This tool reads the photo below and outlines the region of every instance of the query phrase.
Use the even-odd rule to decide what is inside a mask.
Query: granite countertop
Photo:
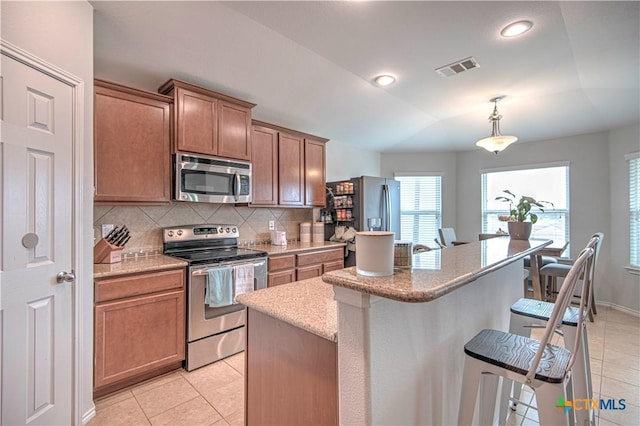
[[[331,341],[337,342],[337,306],[333,296],[333,287],[323,282],[321,277],[309,279],[259,290],[236,297],[238,301],[248,307]]]
[[[404,302],[428,302],[447,294],[464,285],[469,283],[486,274],[496,270],[551,244],[552,240],[512,240],[507,237],[501,237],[418,254],[413,256],[413,269],[396,269],[393,275],[384,277],[374,277],[358,275],[355,267],[325,273],[321,279],[327,283],[382,297]],[[421,267],[422,264],[430,266]]]
[[[325,241],[319,242],[298,242],[290,243],[286,246],[266,245],[260,245],[247,248],[253,248],[267,252],[268,255],[289,254],[293,254],[307,251],[346,246],[346,243],[340,242]]]
[[[151,256],[146,256],[135,259],[126,259],[120,262],[111,264],[94,264],[94,279],[103,278],[107,278],[120,275],[130,274],[144,272],[150,272],[183,267],[189,266],[187,262],[173,257],[162,255],[153,255]]]

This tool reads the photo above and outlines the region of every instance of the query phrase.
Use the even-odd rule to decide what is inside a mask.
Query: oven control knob
[[[236,233],[237,232],[237,228],[233,227],[232,229],[232,233]]]
[[[177,236],[181,236],[183,233],[183,231],[182,230],[178,230],[177,232]]]
[[[231,231],[229,227],[226,228],[226,233],[230,233]]]
[[[173,237],[174,235],[173,231],[168,231],[167,235],[169,236],[167,237]]]
[[[224,232],[224,229],[221,227],[218,228],[218,233],[220,233],[220,234]]]

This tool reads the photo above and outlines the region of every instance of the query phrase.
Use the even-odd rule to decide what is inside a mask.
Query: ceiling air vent
[[[452,76],[474,68],[478,68],[480,66],[476,60],[472,56],[467,58],[463,59],[436,69],[435,71],[440,75],[446,77]]]

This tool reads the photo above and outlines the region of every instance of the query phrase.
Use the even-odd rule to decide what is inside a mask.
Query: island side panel
[[[377,297],[370,297],[370,306],[354,310],[353,299],[341,297],[342,292],[335,292],[338,303],[338,339],[340,374],[349,369],[348,362],[354,358],[354,352],[360,352],[359,358],[369,363],[364,369],[369,375],[363,380],[347,375],[339,377],[340,387],[340,418],[368,424],[456,424],[464,359],[463,345],[484,327],[508,330],[510,305],[522,296],[523,261],[516,261],[442,297],[426,303],[405,303]],[[342,399],[350,393],[369,396],[369,400],[358,404]],[[352,330],[354,324],[361,324],[364,328],[359,332]],[[348,330],[349,335],[343,337],[342,330]]]
[[[338,425],[337,347],[335,343],[252,309],[247,308],[247,336],[245,381],[246,403],[245,401],[246,424],[311,424]]]

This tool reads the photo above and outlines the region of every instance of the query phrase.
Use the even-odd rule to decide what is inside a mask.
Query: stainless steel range
[[[237,226],[225,224],[203,224],[164,228],[163,233],[163,248],[164,254],[182,259],[189,263],[189,271],[187,283],[187,342],[186,369],[190,371],[244,350],[245,346],[245,311],[243,306],[235,302],[235,295],[267,287],[267,253],[262,251],[238,248],[239,231]]]

